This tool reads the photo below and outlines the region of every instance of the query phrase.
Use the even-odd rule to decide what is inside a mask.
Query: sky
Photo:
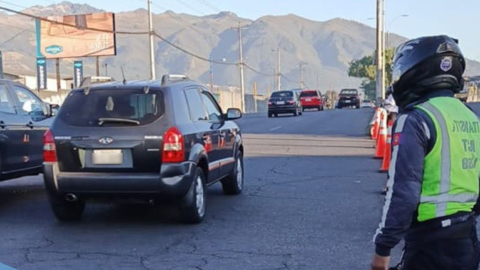
[[[428,35],[447,34],[460,40],[460,45],[466,57],[480,61],[480,35],[479,22],[480,0],[385,0],[386,27],[388,31],[410,38]],[[220,11],[231,11],[242,17],[254,20],[265,15],[276,15],[295,14],[312,20],[323,21],[339,17],[360,22],[375,27],[376,5],[376,0],[226,0],[153,0],[153,12],[161,13],[168,9],[178,13],[184,13],[201,16],[216,13]],[[147,7],[147,0],[69,0],[72,2],[81,4],[85,3],[98,8],[114,12],[130,11]],[[7,0],[0,0],[0,5],[20,10],[24,7],[35,5],[48,5],[63,2],[58,0],[23,0],[19,1]]]

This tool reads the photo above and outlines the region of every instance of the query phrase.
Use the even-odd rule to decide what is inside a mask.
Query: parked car
[[[338,105],[337,105],[339,109],[346,107],[351,107],[360,108],[360,100],[359,93],[357,89],[342,89],[339,95]]]
[[[43,154],[43,135],[51,123],[51,109],[49,104],[44,102],[35,94],[24,85],[14,82],[6,80],[0,80],[0,181],[30,175],[35,175],[42,172]]]
[[[199,223],[204,219],[206,207],[206,187],[221,182],[225,194],[241,194],[244,182],[243,165],[244,150],[240,128],[232,121],[242,116],[239,109],[229,109],[225,114],[214,98],[204,86],[183,76],[166,75],[159,81],[112,82],[74,90],[68,95],[51,127],[44,135],[44,182],[53,212],[58,220],[67,221],[80,219],[84,211],[85,203],[92,199],[138,199],[144,202],[157,203],[174,203],[179,206],[184,222]]]
[[[305,111],[305,109],[316,109],[320,111],[324,111],[324,101],[320,92],[321,91],[315,90],[305,90],[300,94],[300,98],[303,111]]]
[[[275,117],[279,114],[292,114],[295,116],[302,115],[302,108],[299,95],[296,90],[285,90],[281,91],[277,91],[272,93],[268,102],[268,117],[276,116]]]

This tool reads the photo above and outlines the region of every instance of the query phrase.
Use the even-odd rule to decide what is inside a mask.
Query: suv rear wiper
[[[138,125],[140,125],[140,121],[136,120],[127,119],[117,118],[99,118],[98,121],[100,126],[107,122],[116,123],[128,123]]]

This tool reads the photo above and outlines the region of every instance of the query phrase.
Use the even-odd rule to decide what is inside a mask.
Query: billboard
[[[36,20],[36,31],[37,57],[48,59],[105,56],[116,55],[115,17],[114,13],[95,13],[91,14],[74,15],[60,16],[50,16]]]

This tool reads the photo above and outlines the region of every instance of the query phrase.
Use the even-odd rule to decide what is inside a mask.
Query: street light
[[[211,55],[210,60],[210,83],[211,93],[213,93],[214,82],[213,67],[214,62],[226,62],[226,58],[222,58],[221,60],[214,60]]]
[[[395,17],[387,24],[385,29],[387,34],[386,40],[387,42],[387,48],[391,47],[390,46],[390,33],[387,29],[397,20],[400,18],[410,17],[409,16],[408,14],[401,14],[403,15],[399,15]]]

